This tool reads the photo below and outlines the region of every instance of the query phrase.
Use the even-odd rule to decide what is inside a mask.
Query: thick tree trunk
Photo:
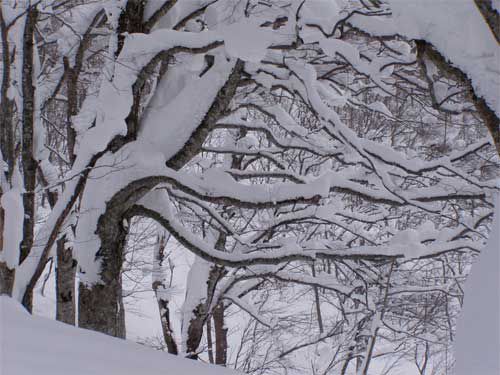
[[[101,247],[96,256],[100,261],[101,271],[100,273],[101,279],[98,283],[91,285],[86,285],[80,282],[79,289],[78,319],[80,327],[104,333],[113,336],[121,338],[125,338],[126,334],[125,325],[125,313],[123,304],[121,271],[123,262],[123,252],[126,241],[127,229],[121,224],[115,225],[113,218],[108,218],[100,222],[100,230],[105,234],[101,239]]]
[[[143,179],[135,181],[115,194],[112,199],[107,202],[106,212],[100,217],[97,227],[97,233],[101,241],[101,247],[96,255],[100,262],[101,272],[101,280],[95,285],[80,285],[79,308],[79,326],[95,330],[119,337],[125,337],[125,327],[119,322],[123,320],[123,316],[120,274],[123,258],[123,248],[125,244],[125,235],[122,224],[123,219],[129,214],[134,204],[157,184],[154,180]],[[178,153],[168,160],[167,164],[170,168],[179,169],[198,152],[209,131],[215,123],[227,109],[235,93],[245,64],[239,59],[233,71],[225,84],[218,93],[212,105],[189,141]],[[203,327],[207,316],[206,310],[195,311],[194,316],[202,318],[194,318],[189,328],[189,337],[187,345],[187,352],[191,358],[197,358],[196,352],[203,333]],[[140,32],[139,12],[135,7],[140,2],[128,2],[127,7],[120,17],[119,26],[120,36],[123,31],[132,32]],[[116,150],[125,142],[134,139],[137,129],[138,107],[134,108],[126,119],[128,130],[127,136],[121,141],[115,142],[109,149]],[[119,37],[117,55],[123,44]]]
[[[127,232],[122,224],[126,209],[125,199],[120,198],[116,203],[110,204],[111,210],[101,217],[98,230],[101,240],[101,247],[96,255],[101,262],[101,279],[98,284],[90,285],[79,284],[79,326],[108,334],[117,337],[125,338],[125,315],[123,303],[121,273],[126,236]],[[119,18],[117,31],[118,39],[118,47],[114,55],[119,56],[125,39],[125,33],[137,33],[143,31],[143,17],[146,1],[128,1]],[[128,138],[133,138],[137,129],[127,120],[128,133],[135,132]],[[123,203],[122,208],[119,203]]]
[[[116,337],[126,338],[125,321],[121,284],[104,285],[100,284],[89,286],[80,283],[79,288],[79,327],[100,332]]]
[[[66,244],[65,237],[57,241],[56,291],[57,298],[56,313],[56,319],[67,324],[75,325],[75,284],[76,262],[73,258],[71,249],[66,249]]]

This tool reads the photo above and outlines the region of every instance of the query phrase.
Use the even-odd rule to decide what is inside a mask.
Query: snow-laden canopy
[[[241,297],[263,279],[323,288],[336,293],[338,300],[367,310],[354,341],[368,329],[371,338],[364,337],[362,372],[367,373],[390,293],[425,292],[435,286],[412,278],[410,269],[421,262],[453,259],[450,269],[444,267],[438,293],[455,297],[471,257],[481,251],[487,236],[497,186],[490,137],[476,125],[486,123],[498,147],[498,45],[473,2],[439,2],[288,0],[267,1],[211,0],[141,2],[117,0],[52,7],[50,0],[19,8],[16,2],[2,3],[2,42],[3,62],[2,103],[2,156],[1,203],[6,217],[0,263],[13,286],[8,292],[28,306],[35,286],[60,240],[78,263],[81,325],[124,337],[124,332],[112,327],[121,313],[121,267],[131,222],[140,217],[154,222],[197,257],[188,275],[190,290],[186,292],[181,344],[188,354],[196,357],[202,334],[193,339],[188,330],[202,327],[216,301],[229,300],[266,325],[253,306]],[[64,122],[63,140],[53,146],[42,130]],[[340,267],[342,278],[315,274],[316,262]],[[74,105],[63,115],[47,108],[55,102],[69,103],[71,93]],[[312,274],[292,269],[294,264],[312,265]],[[3,145],[17,136],[17,125],[22,126],[22,142]],[[419,304],[419,296],[410,301],[397,297],[389,302]],[[44,38],[35,48],[25,40],[37,40],[35,30]],[[442,340],[444,330],[434,330],[432,340]],[[378,285],[387,278],[385,298]],[[21,145],[22,163],[18,163],[17,146]],[[460,27],[466,17],[470,27]],[[424,274],[438,272],[430,266]],[[95,316],[105,316],[106,325]]]

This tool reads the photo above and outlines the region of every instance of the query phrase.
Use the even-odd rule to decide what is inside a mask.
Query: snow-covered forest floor
[[[0,375],[135,375],[139,374],[156,375],[174,374],[183,375],[230,375],[236,372],[218,367],[206,365],[161,352],[127,341],[114,338],[95,332],[76,328],[53,320],[31,315],[19,304],[10,298],[0,296]]]

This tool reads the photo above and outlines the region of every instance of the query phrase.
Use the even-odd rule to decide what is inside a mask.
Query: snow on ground
[[[482,252],[477,263],[473,265],[470,275],[465,284],[464,306],[457,324],[457,335],[455,343],[456,375],[469,375],[473,374],[490,375],[500,375],[500,195],[496,203],[495,218],[488,244]]]
[[[116,375],[135,375],[139,374],[156,375],[228,375],[237,373],[224,368],[208,365],[174,356],[127,341],[114,338],[98,333],[73,327],[59,322],[40,317],[29,315],[15,300],[0,295],[0,375]]]

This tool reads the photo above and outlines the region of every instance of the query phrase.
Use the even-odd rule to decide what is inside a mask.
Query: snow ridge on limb
[[[372,246],[361,246],[354,249],[336,248],[319,248],[315,247],[297,246],[294,242],[282,244],[265,244],[260,250],[258,245],[254,245],[250,252],[236,251],[232,253],[217,250],[187,231],[175,217],[171,205],[165,198],[159,207],[159,201],[146,197],[133,208],[135,214],[152,218],[162,225],[185,247],[207,261],[231,267],[242,267],[254,265],[278,264],[289,261],[300,260],[331,259],[395,259],[400,258],[415,259],[432,257],[443,253],[465,249],[471,249],[479,252],[482,245],[476,241],[465,239],[451,242],[428,237],[427,233],[414,230],[409,230],[400,234],[386,245]],[[415,246],[407,248],[407,236],[411,236],[411,242]],[[425,246],[422,241],[431,242]]]
[[[185,195],[192,195],[196,200],[211,204],[228,204],[241,208],[268,209],[275,205],[283,206],[295,203],[304,204],[319,204],[321,200],[329,200],[332,193],[339,193],[360,197],[367,202],[408,207],[412,210],[438,214],[440,210],[439,202],[470,199],[487,200],[487,196],[478,185],[471,187],[471,179],[450,189],[426,185],[420,189],[402,188],[400,182],[413,176],[424,178],[440,169],[454,170],[450,158],[436,162],[423,162],[402,158],[400,154],[376,142],[360,138],[341,121],[337,113],[320,94],[318,82],[322,77],[313,65],[287,53],[286,49],[271,45],[267,49],[274,51],[244,65],[244,75],[251,78],[269,69],[269,65],[275,65],[287,73],[270,77],[267,83],[272,90],[281,88],[296,96],[306,104],[318,121],[321,130],[329,136],[326,141],[300,125],[279,105],[269,105],[251,94],[235,100],[238,109],[225,119],[219,120],[213,130],[222,130],[230,127],[229,122],[243,109],[259,111],[269,121],[274,121],[276,130],[269,126],[265,129],[275,139],[300,139],[301,151],[323,151],[325,156],[335,155],[343,166],[339,171],[330,171],[302,176],[288,170],[280,154],[289,150],[287,142],[277,142],[276,147],[256,147],[249,144],[234,147],[206,146],[200,150],[212,154],[222,154],[259,159],[264,158],[276,164],[270,171],[227,171],[223,168],[210,168],[201,173],[168,170],[161,167],[162,158],[151,155],[151,149],[141,150],[141,142],[151,145],[166,157],[172,156],[169,144],[175,140],[163,131],[162,119],[170,107],[184,105],[183,95],[191,96],[190,82],[200,82],[222,64],[223,58],[212,50],[216,55],[211,68],[199,78],[182,67],[172,69],[173,78],[168,76],[157,87],[158,93],[146,111],[143,126],[134,145],[124,149],[122,156],[138,166],[138,175],[127,172],[122,173],[115,191],[126,189],[134,183],[152,189],[159,184],[165,184],[167,188],[180,191]],[[368,65],[351,50],[352,60],[345,59],[359,74],[367,76],[383,91],[388,92],[390,80],[381,61],[372,59],[372,63]],[[82,231],[91,237],[104,208],[104,202],[109,201],[111,195],[102,199],[90,225],[81,225]],[[258,184],[243,182],[267,178],[287,177],[292,183],[281,182]],[[123,49],[124,53],[134,44],[134,38],[138,41],[150,37],[145,35],[130,35]],[[171,90],[180,93],[179,104],[172,98],[171,93],[162,98],[160,93]],[[196,124],[186,116],[173,117],[177,123]],[[248,121],[240,117],[234,124],[239,128],[248,128]],[[150,34],[164,35],[171,35],[169,30],[159,30]],[[141,160],[147,153],[149,162],[156,161],[149,166]],[[381,106],[368,105],[367,108],[380,112]],[[185,142],[192,133],[186,132],[181,137]],[[407,63],[411,59],[400,59],[398,63]],[[333,46],[322,46],[331,53]],[[188,57],[185,61],[194,64],[194,60]],[[285,63],[278,62],[285,55]],[[449,186],[446,179],[438,179]],[[337,221],[335,225],[346,227]],[[96,245],[99,240],[94,236]]]
[[[357,14],[350,18],[349,22],[356,27],[374,36],[387,37],[398,35],[420,43],[420,53],[422,58],[428,59],[439,66],[442,70],[460,80],[466,81],[471,87],[471,95],[476,107],[489,129],[498,150],[500,150],[500,102],[498,91],[500,84],[500,73],[498,66],[500,59],[500,47],[498,43],[497,36],[490,28],[488,18],[484,18],[482,13],[484,9],[473,1],[456,3],[423,1],[410,4],[400,0],[391,0],[387,12],[391,17],[382,17],[378,20],[372,20],[367,17]],[[465,19],[467,27],[463,27]]]

